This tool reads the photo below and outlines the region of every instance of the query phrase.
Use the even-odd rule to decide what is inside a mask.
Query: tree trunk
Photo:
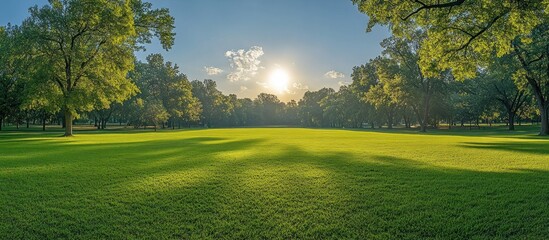
[[[404,116],[403,119],[405,124],[405,128],[409,128],[409,124],[408,120],[406,116]]]
[[[65,132],[64,136],[66,137],[70,137],[73,136],[73,118],[72,114],[69,110],[65,110],[64,116],[65,120],[64,122],[65,128]]]
[[[549,115],[548,106],[544,106],[540,108],[541,112],[541,130],[539,135],[544,136],[545,136],[549,135]]]
[[[424,124],[421,124],[421,132],[427,132],[427,128],[429,119],[430,105],[431,94],[430,93],[430,85],[429,87],[428,85],[429,89],[424,97],[424,101],[422,119],[424,120],[420,121]],[[429,84],[429,83],[430,82],[426,83]]]
[[[508,116],[509,120],[508,118],[508,130],[513,131],[515,130],[515,113],[514,113],[511,111],[509,111]]]
[[[388,129],[392,129],[393,127],[393,117],[391,117],[393,116],[389,117],[388,121],[387,125],[388,123]]]
[[[42,120],[42,130],[45,131],[46,131],[46,120],[45,113]]]

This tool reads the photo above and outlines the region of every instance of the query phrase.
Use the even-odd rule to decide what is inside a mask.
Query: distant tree
[[[202,107],[202,114],[201,119],[203,124],[205,124],[209,127],[211,127],[215,124],[221,123],[224,119],[228,117],[232,111],[233,106],[230,103],[229,97],[223,95],[221,91],[218,90],[216,82],[210,79],[207,79],[202,82],[197,80],[191,81],[193,95],[199,100]]]
[[[323,88],[317,91],[307,91],[299,102],[299,116],[303,125],[309,127],[325,127],[329,125],[324,119],[324,112],[322,107],[320,104],[323,99],[330,95],[335,94],[335,90],[331,88]]]
[[[201,110],[198,99],[192,95],[192,87],[186,76],[179,72],[179,67],[169,62],[164,62],[164,58],[159,54],[152,54],[147,57],[147,63],[136,63],[136,73],[132,74],[141,92],[139,96],[146,100],[159,100],[162,104],[169,114],[169,125],[174,129],[176,121],[181,121],[190,122],[198,120]]]
[[[495,58],[492,64],[480,74],[477,80],[482,85],[480,89],[483,90],[482,95],[491,97],[504,107],[507,117],[509,130],[515,130],[515,122],[517,114],[528,98],[527,90],[527,86],[517,86],[513,77],[514,73],[521,67],[516,65],[518,61],[508,54],[507,56],[500,58]]]
[[[46,78],[36,78],[33,84],[49,86],[50,80],[54,83],[56,88],[49,98],[63,97],[61,101],[66,123],[65,136],[72,136],[72,122],[78,111],[90,111],[99,102],[106,106],[113,102],[121,102],[133,95],[136,91],[134,84],[127,78],[127,74],[133,67],[134,51],[140,49],[140,44],[150,42],[153,35],[159,37],[164,48],[169,49],[172,45],[174,40],[173,25],[174,21],[167,9],[152,9],[151,4],[137,0],[121,1],[99,0],[50,0],[49,4],[40,8],[37,6],[30,8],[30,17],[25,20],[22,26],[24,32],[33,44],[29,47],[32,51],[39,69]]]
[[[351,74],[352,82],[350,86],[352,91],[356,94],[362,104],[358,105],[361,107],[356,110],[361,112],[361,114],[365,116],[366,121],[370,122],[370,127],[373,128],[375,127],[375,122],[379,122],[379,117],[376,112],[375,107],[367,101],[366,95],[369,90],[379,82],[378,76],[376,70],[375,63],[376,59],[372,59],[366,64],[359,66],[353,67],[353,73]]]
[[[264,93],[260,93],[254,101],[255,108],[260,118],[260,123],[265,125],[269,125],[280,124],[284,113],[285,104],[280,101],[276,95]]]
[[[146,126],[151,123],[154,127],[154,130],[157,131],[158,126],[167,121],[169,117],[169,113],[168,112],[164,107],[161,101],[157,100],[152,100],[147,102],[144,106],[144,108],[143,119],[145,120]]]
[[[132,125],[134,128],[138,128],[142,126],[146,125],[145,109],[146,105],[145,101],[141,98],[136,97],[124,102],[124,107],[123,107],[128,124]]]
[[[0,130],[2,130],[3,121],[8,117],[16,118],[16,116],[21,110],[24,99],[24,78],[27,70],[28,62],[28,55],[24,53],[23,46],[18,44],[23,43],[20,28],[9,25],[6,27],[0,27]]]
[[[255,110],[254,103],[252,99],[248,98],[244,98],[242,99],[236,99],[236,102],[234,104],[233,114],[234,118],[234,125],[239,126],[243,126],[256,125],[258,124],[258,120],[257,113]]]
[[[284,113],[284,124],[295,125],[299,125],[299,107],[298,103],[294,100],[292,100],[285,104]]]

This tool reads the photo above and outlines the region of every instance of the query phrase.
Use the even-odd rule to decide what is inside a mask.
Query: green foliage
[[[398,0],[382,1],[353,0],[361,12],[369,15],[368,31],[377,24],[388,25],[397,37],[413,38],[418,28],[426,32],[427,38],[423,41],[420,51],[422,71],[428,75],[451,69],[457,79],[464,79],[474,77],[478,66],[487,66],[493,54],[500,56],[511,53],[513,49],[510,44],[516,37],[528,35],[537,26],[548,21],[549,14],[543,10],[549,6],[547,1],[536,0],[530,1],[519,1],[465,0],[439,1],[434,0],[418,1],[402,1]]]
[[[150,100],[152,101],[147,101],[144,106],[143,117],[144,121],[148,123],[152,123],[156,130],[157,127],[168,120],[169,116],[170,116],[168,112],[164,107],[161,101],[157,100]]]
[[[260,117],[259,122],[262,124],[271,125],[280,124],[284,115],[285,104],[279,100],[277,96],[272,94],[262,93],[254,100],[255,110]]]
[[[50,0],[48,5],[41,7],[36,6],[29,9],[30,17],[24,21],[22,27],[25,34],[32,44],[28,46],[34,58],[34,64],[40,77],[33,78],[33,85],[50,87],[52,82],[57,89],[48,99],[58,98],[60,92],[62,96],[62,108],[68,117],[67,124],[72,125],[72,116],[79,111],[90,111],[97,107],[108,108],[112,102],[122,102],[136,93],[137,89],[127,76],[128,72],[134,68],[134,51],[139,49],[140,44],[150,42],[152,34],[159,36],[163,45],[167,50],[173,43],[173,18],[168,15],[167,9],[155,10],[151,9],[151,5],[138,0],[128,1],[92,0]],[[66,135],[72,135],[71,127],[67,127]]]
[[[397,38],[417,39],[416,33],[419,29],[427,35],[422,41],[419,50],[419,62],[423,74],[428,77],[433,77],[445,71],[451,71],[454,77],[461,80],[474,78],[479,69],[488,68],[495,58],[512,55],[518,58],[522,65],[522,70],[515,73],[516,79],[526,79],[532,90],[537,100],[542,122],[540,135],[549,135],[549,103],[544,83],[549,77],[543,75],[547,73],[544,61],[547,57],[546,49],[547,41],[547,25],[549,21],[549,14],[546,10],[549,6],[549,2],[545,0],[521,1],[462,0],[442,1],[429,0],[423,1],[403,1],[397,0],[381,1],[353,0],[361,12],[366,13],[370,18],[368,26],[368,31],[377,24],[388,25]]]
[[[209,127],[218,123],[219,123],[229,116],[234,106],[231,103],[229,97],[222,94],[222,92],[217,89],[217,85],[215,81],[207,79],[202,82],[197,80],[191,81],[193,95],[199,100],[202,107],[202,122]]]
[[[331,95],[335,94],[335,90],[328,88],[323,88],[317,91],[307,91],[299,102],[299,108],[300,106],[299,114],[301,121],[302,125],[309,127],[325,127],[329,126],[329,121],[324,120],[324,115],[323,108],[321,105],[322,100]]]
[[[192,95],[192,87],[186,76],[179,72],[179,67],[169,62],[164,62],[163,57],[159,54],[152,54],[147,57],[147,63],[137,63],[135,71],[131,73],[131,76],[141,91],[136,97],[150,101],[160,101],[162,105],[167,111],[173,123],[176,120],[182,120],[186,122],[198,121],[201,111],[200,103],[197,98]]]

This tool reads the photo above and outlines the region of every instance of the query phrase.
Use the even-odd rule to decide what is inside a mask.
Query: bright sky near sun
[[[168,53],[155,43],[147,47],[147,52],[137,54],[140,60],[150,53],[162,53],[166,59],[179,65],[181,70],[190,80],[214,79],[225,94],[234,93],[241,97],[254,97],[263,92],[277,94],[284,102],[293,99],[298,100],[306,90],[317,90],[323,87],[331,87],[337,90],[341,84],[349,84],[353,66],[365,63],[379,54],[381,50],[379,43],[390,34],[387,29],[375,28],[373,32],[366,33],[367,16],[360,13],[350,0],[273,0],[150,0],[154,7],[168,7],[176,20],[176,41],[174,46]],[[33,5],[44,5],[47,0],[3,0],[0,12],[0,24],[19,24],[28,14],[27,9]]]

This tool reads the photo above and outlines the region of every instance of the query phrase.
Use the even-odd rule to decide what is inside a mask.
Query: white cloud
[[[205,71],[207,75],[211,76],[216,75],[218,75],[224,72],[222,69],[214,67],[204,67],[204,71]]]
[[[248,90],[249,89],[245,86],[240,86],[240,92],[244,92]]]
[[[224,54],[229,60],[232,71],[227,75],[227,79],[233,82],[239,81],[241,80],[245,81],[250,80],[252,76],[256,75],[259,69],[263,68],[260,66],[261,62],[259,59],[264,53],[262,47],[256,46],[252,46],[249,50],[241,49],[234,51],[228,51]]]
[[[344,73],[339,72],[332,70],[328,72],[323,75],[327,78],[334,79],[338,79],[343,78],[345,77]]]

